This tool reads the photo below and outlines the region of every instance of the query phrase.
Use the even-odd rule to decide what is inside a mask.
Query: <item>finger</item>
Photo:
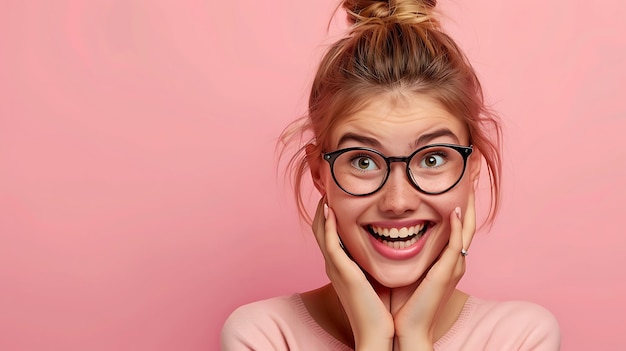
[[[327,197],[323,196],[318,203],[316,211],[312,225],[312,229],[317,242],[321,249],[325,246],[324,229],[325,224],[324,211],[324,206],[326,202],[326,198]]]
[[[462,246],[465,250],[469,250],[472,240],[476,230],[476,220],[475,199],[475,195],[472,190],[468,198],[468,202],[463,219],[462,232]]]
[[[326,219],[324,229],[324,240],[326,244],[326,248],[329,253],[335,254],[339,250],[341,246],[339,237],[337,232],[336,219],[334,212],[330,207],[327,207],[328,216]]]
[[[450,228],[451,228],[449,241],[448,246],[449,249],[454,251],[457,255],[464,247],[463,234],[463,226],[461,220],[461,207],[456,207],[450,215]]]
[[[424,279],[439,277],[450,277],[452,272],[456,271],[456,266],[463,261],[462,259],[461,251],[463,248],[462,225],[460,217],[459,219],[460,208],[458,207],[451,212],[449,217],[450,227],[450,234],[448,242],[439,256],[427,272]]]

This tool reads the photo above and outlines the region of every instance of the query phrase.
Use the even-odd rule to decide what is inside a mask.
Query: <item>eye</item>
[[[378,167],[375,162],[372,158],[366,155],[358,155],[354,157],[353,157],[351,161],[351,165],[358,170],[365,171],[378,169]]]
[[[439,167],[446,163],[446,154],[432,153],[423,157],[420,163],[420,167],[427,168],[434,168]]]

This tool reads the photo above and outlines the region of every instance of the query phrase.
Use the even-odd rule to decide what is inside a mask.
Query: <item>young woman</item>
[[[435,0],[405,0],[375,1],[346,0],[342,3],[351,24],[348,34],[329,48],[319,67],[310,95],[308,116],[303,123],[293,125],[283,136],[311,132],[313,138],[292,158],[298,202],[303,215],[307,217],[300,194],[300,183],[309,171],[321,198],[311,225],[325,261],[330,284],[313,291],[256,302],[239,308],[229,317],[222,331],[222,348],[229,350],[558,350],[560,342],[558,324],[550,312],[532,303],[484,301],[455,289],[465,270],[465,262],[476,227],[474,192],[484,161],[491,182],[492,200],[488,221],[492,221],[498,206],[500,186],[499,121],[484,105],[480,84],[470,64],[453,40],[443,32],[433,14]]]

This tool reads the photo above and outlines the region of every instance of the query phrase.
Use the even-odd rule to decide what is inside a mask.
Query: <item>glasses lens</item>
[[[464,169],[464,158],[459,152],[452,148],[444,146],[434,146],[425,149],[414,155],[410,161],[410,173],[413,180],[420,188],[426,192],[433,193],[443,192],[453,186],[462,176]]]
[[[333,168],[334,175],[337,182],[345,191],[357,195],[362,195],[371,193],[378,189],[383,182],[387,172],[387,168],[385,160],[378,154],[370,151],[362,150],[353,150],[344,153],[337,157],[334,163]]]

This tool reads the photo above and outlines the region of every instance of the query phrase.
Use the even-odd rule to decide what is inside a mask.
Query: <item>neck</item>
[[[316,323],[335,338],[348,346],[354,348],[354,340],[352,330],[348,318],[332,284],[328,284],[318,289],[302,293],[301,297],[307,310]],[[441,338],[454,324],[458,318],[468,297],[467,293],[455,290],[445,305],[435,327],[434,336],[435,340]],[[379,295],[386,295],[388,300],[391,295],[397,300],[392,304],[389,304],[390,314],[395,306],[402,306],[415,290],[417,286],[409,286],[390,290],[383,287],[376,287],[375,289]],[[385,301],[385,296],[381,296],[381,300]]]

